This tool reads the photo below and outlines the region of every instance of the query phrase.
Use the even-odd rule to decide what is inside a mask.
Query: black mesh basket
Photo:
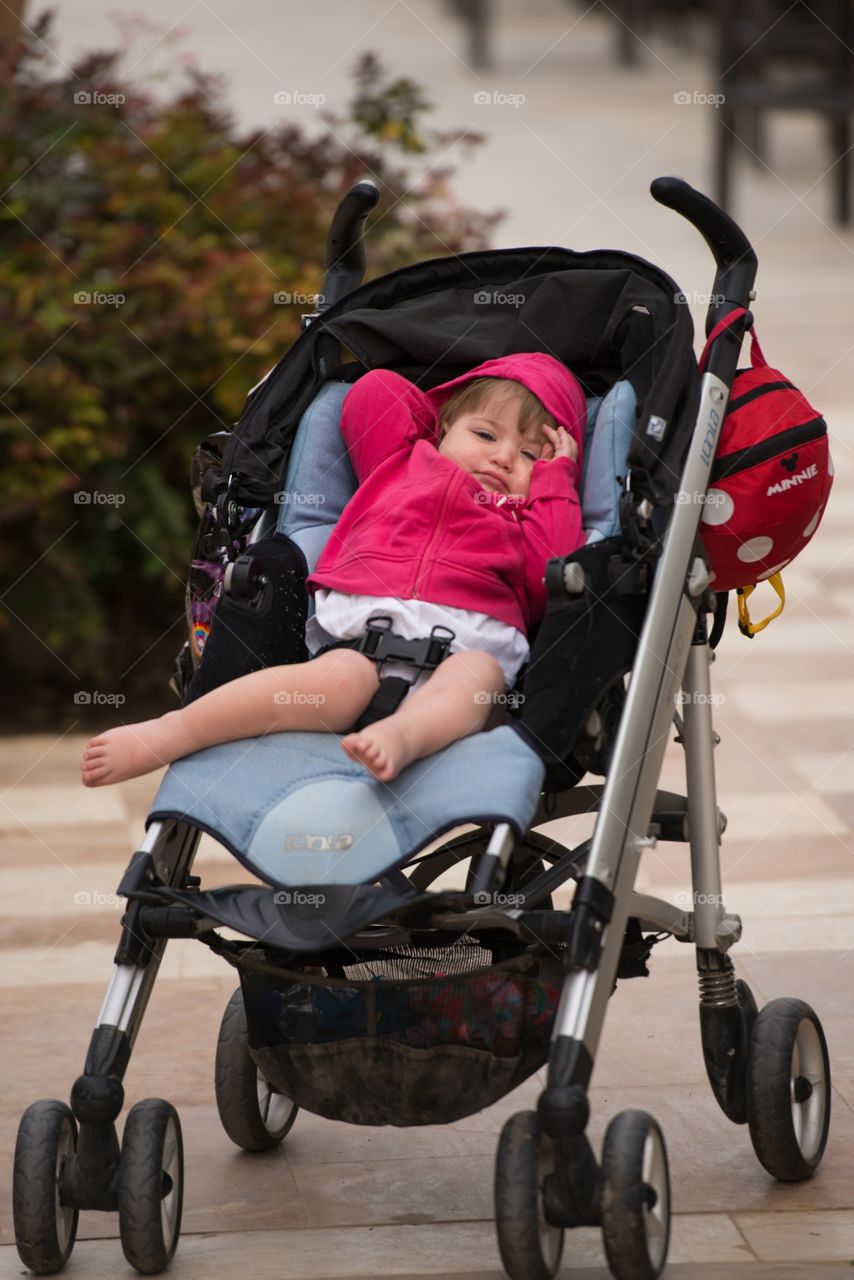
[[[252,1055],[263,1075],[279,1090],[307,1111],[355,1124],[408,1126],[450,1122],[487,1107],[518,1086],[547,1060],[550,1037],[563,979],[559,959],[530,952],[491,965],[491,953],[474,940],[466,939],[431,951],[412,947],[374,952],[343,968],[343,979],[249,963],[239,965]]]

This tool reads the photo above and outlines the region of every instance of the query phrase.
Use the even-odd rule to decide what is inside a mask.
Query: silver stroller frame
[[[830,1075],[824,1036],[814,1012],[798,1000],[775,1000],[759,1013],[748,988],[737,977],[728,952],[741,935],[741,919],[723,907],[719,846],[726,820],[717,806],[707,615],[714,607],[707,566],[697,542],[700,517],[745,324],[717,340],[701,384],[698,415],[663,544],[605,784],[563,791],[550,808],[541,801],[527,838],[536,841],[536,827],[571,814],[598,811],[591,841],[580,850],[557,848],[581,864],[571,912],[558,913],[566,974],[553,1029],[547,1083],[535,1112],[522,1112],[508,1120],[499,1145],[496,1172],[496,1218],[502,1260],[513,1280],[554,1275],[559,1265],[565,1228],[600,1224],[611,1269],[617,1278],[657,1277],[665,1266],[670,1222],[670,1196],[666,1153],[659,1126],[645,1112],[622,1112],[610,1124],[600,1163],[586,1138],[587,1092],[629,920],[695,946],[699,980],[701,1037],[709,1079],[716,1098],[730,1121],[749,1124],[754,1147],[765,1169],[783,1181],[810,1177],[821,1160],[829,1125]],[[140,1102],[129,1115],[121,1150],[114,1125],[123,1102],[123,1078],[169,936],[192,937],[215,928],[216,921],[130,897],[114,967],[82,1072],[71,1092],[71,1111],[60,1102],[34,1103],[22,1121],[15,1189],[19,1249],[27,1263],[45,1273],[61,1269],[71,1252],[79,1208],[118,1209],[125,1255],[138,1269],[149,1272],[168,1266],[181,1229],[181,1129],[168,1102]],[[654,197],[689,218],[706,238],[717,260],[716,294],[727,301],[710,309],[708,325],[751,298],[757,260],[741,231],[710,201],[676,178],[653,183]],[[178,890],[198,882],[190,875],[201,832],[185,821],[153,822],[118,891],[135,894],[152,881]],[[690,848],[693,909],[685,910],[634,889],[640,858],[664,832],[657,810],[674,811]],[[498,824],[470,872],[469,891],[490,896],[500,891],[517,843],[509,824]],[[436,928],[498,927],[521,931],[524,910],[489,905],[432,916]],[[687,799],[656,790],[673,718],[685,754]],[[132,1159],[149,1170],[154,1217],[141,1227],[129,1209],[139,1190],[126,1171]],[[32,1148],[52,1143],[56,1158],[50,1181],[34,1192]],[[260,1120],[275,1145],[294,1119],[268,1119],[259,1080]],[[464,851],[465,836],[444,845],[447,867]],[[425,888],[423,865],[416,863],[410,879]],[[581,590],[581,585],[567,565],[566,590]],[[552,877],[552,887],[566,880],[564,861]],[[681,719],[673,707],[679,690],[683,692]],[[640,502],[637,514],[648,522],[652,512]],[[548,890],[549,870],[537,879]]]

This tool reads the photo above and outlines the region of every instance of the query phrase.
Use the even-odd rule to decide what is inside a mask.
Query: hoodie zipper
[[[409,598],[416,600],[421,598],[418,590],[414,589],[416,585],[420,583],[422,568],[435,543],[441,532],[446,509],[455,487],[454,481],[458,477],[452,477],[452,482],[448,485],[432,536],[421,556],[414,576],[413,589],[409,594]]]

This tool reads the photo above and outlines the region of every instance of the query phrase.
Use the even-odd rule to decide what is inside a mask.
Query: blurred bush
[[[430,130],[423,123],[430,106],[415,83],[387,75],[375,56],[364,56],[356,68],[353,99],[347,116],[301,107],[300,120],[313,116],[312,129],[290,118],[266,131],[240,132],[227,109],[225,79],[185,66],[173,88],[157,97],[119,73],[120,50],[91,53],[57,78],[45,52],[51,41],[50,12],[36,21],[20,50],[13,82],[0,99],[0,160],[3,188],[0,210],[0,438],[3,496],[0,506],[0,650],[9,692],[3,710],[4,728],[71,722],[85,712],[72,697],[79,690],[124,696],[123,718],[175,705],[166,685],[183,633],[183,582],[196,521],[188,486],[189,455],[202,436],[234,424],[248,391],[296,338],[305,301],[282,306],[273,295],[312,295],[320,290],[326,238],[334,207],[348,186],[367,174],[378,180],[383,196],[367,225],[369,276],[419,260],[485,247],[498,214],[481,214],[456,204],[448,184],[453,168],[428,165],[456,140],[465,149],[483,141],[478,135]]]

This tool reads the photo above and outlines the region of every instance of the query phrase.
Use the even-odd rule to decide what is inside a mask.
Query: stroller
[[[392,368],[429,389],[498,354],[544,350],[570,366],[588,393],[588,426],[582,489],[586,544],[544,568],[549,601],[500,727],[460,740],[382,784],[343,753],[334,734],[284,733],[210,748],[172,764],[155,796],[145,835],[117,891],[128,899],[112,976],[69,1107],[56,1099],[32,1103],[21,1121],[15,1157],[14,1210],[19,1256],[37,1274],[57,1273],[71,1256],[80,1208],[118,1211],[124,1256],[144,1275],[166,1268],[179,1240],[183,1185],[181,1123],[169,1102],[151,1098],[132,1107],[118,1141],[123,1079],[168,938],[196,938],[236,968],[240,985],[225,1009],[215,1062],[216,1102],[226,1134],[245,1151],[271,1150],[285,1139],[300,1109],[361,1125],[445,1124],[493,1104],[547,1063],[547,1081],[536,1106],[505,1123],[495,1158],[495,1218],[501,1257],[512,1280],[539,1280],[557,1273],[566,1229],[597,1225],[616,1280],[647,1280],[664,1270],[671,1224],[665,1139],[652,1115],[633,1109],[612,1118],[598,1158],[587,1136],[588,1090],[609,997],[618,979],[642,975],[655,942],[667,935],[696,948],[702,1047],[710,1086],[727,1119],[747,1126],[760,1163],[777,1180],[809,1179],[820,1163],[829,1130],[831,1072],[819,1018],[799,999],[774,999],[760,1011],[729,957],[742,922],[722,905],[719,846],[726,820],[716,803],[709,670],[726,603],[714,595],[698,525],[748,313],[719,333],[701,380],[685,298],[663,271],[626,252],[528,248],[475,252],[413,265],[364,284],[363,224],[379,193],[365,180],[344,197],[331,226],[323,306],[279,363],[251,392],[235,431],[208,438],[197,451],[192,479],[202,519],[188,587],[190,635],[173,683],[184,701],[255,667],[306,660],[307,577],[356,484],[337,425],[347,388],[370,368]],[[672,177],[654,180],[652,196],[688,219],[706,239],[717,266],[706,330],[752,298],[757,258],[739,227],[705,196]],[[446,656],[441,634],[407,641],[375,622],[353,646],[376,661],[383,678],[359,726],[389,713],[406,693],[406,679],[382,674],[386,661],[429,672]],[[692,910],[635,891],[639,858],[660,840],[689,844],[694,897]],[[202,831],[218,840],[263,883],[204,889],[191,868]],[[685,754],[687,797],[656,789],[672,722]],[[582,812],[596,815],[593,835],[573,849],[537,830],[545,823]],[[556,908],[551,895],[573,885],[572,907]]]

